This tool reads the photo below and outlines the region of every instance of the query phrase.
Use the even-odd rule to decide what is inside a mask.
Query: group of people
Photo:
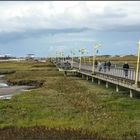
[[[106,62],[106,61],[102,63],[99,61],[99,63],[96,59],[95,64],[95,68],[98,68],[99,72],[100,71],[104,70],[102,71],[106,72],[106,70],[110,71],[111,63],[110,61]]]
[[[111,66],[111,62],[110,61],[106,62],[105,60],[105,62],[101,62],[96,60],[94,64],[96,69],[98,69],[98,71],[102,71],[106,72],[107,70],[110,71]],[[123,68],[125,77],[129,76],[128,75],[129,65],[126,61],[123,65]]]

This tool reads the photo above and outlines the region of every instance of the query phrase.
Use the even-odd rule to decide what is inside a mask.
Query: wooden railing
[[[113,76],[120,78],[131,80],[133,80],[134,82],[136,75],[135,69],[128,69],[128,76],[125,75],[125,72],[123,68],[119,68],[115,67],[117,68],[113,67],[110,67],[110,71],[107,66],[106,69],[104,66],[101,70],[100,72],[98,67],[95,67],[95,73],[99,73]],[[82,64],[81,67],[81,71],[86,71],[90,73],[92,73],[92,65]],[[79,63],[76,63],[76,61],[73,65],[74,68],[79,69]],[[140,81],[140,75],[139,73],[138,81]]]

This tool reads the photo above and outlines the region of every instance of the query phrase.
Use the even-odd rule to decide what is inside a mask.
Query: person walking
[[[103,65],[104,71],[105,73],[106,71],[106,69],[107,65],[106,60]]]
[[[111,63],[112,62],[108,61],[107,64],[108,71],[110,71]]]
[[[129,65],[126,61],[123,66],[123,70],[124,70],[125,77],[129,77],[128,76]]]
[[[96,69],[98,65],[98,61],[96,60],[95,59],[94,66],[95,64],[95,69]]]
[[[101,62],[98,62],[98,70],[101,71],[102,70],[102,66]]]

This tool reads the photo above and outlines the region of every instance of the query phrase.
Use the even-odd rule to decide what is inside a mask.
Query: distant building
[[[136,55],[130,54],[128,55],[123,56],[125,57],[138,57]]]
[[[108,58],[112,56],[110,55],[98,55],[101,57],[105,57]]]
[[[120,57],[120,55],[115,55],[112,57]]]
[[[125,55],[120,55],[120,57],[125,57]]]
[[[26,60],[27,59],[34,59],[35,58],[35,54],[27,54]]]
[[[5,60],[6,59],[12,59],[17,58],[12,56],[13,55],[7,54],[0,54],[0,59],[4,60],[3,59]]]

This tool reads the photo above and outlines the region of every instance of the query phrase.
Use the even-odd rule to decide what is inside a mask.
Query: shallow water
[[[11,99],[12,96],[10,95],[2,95],[1,97],[0,95],[0,99]]]
[[[1,75],[0,76],[0,99],[11,99],[11,97],[17,94],[21,94],[22,91],[27,91],[32,88],[34,87],[32,86],[8,86],[8,85],[4,79],[3,81],[3,77],[5,76]]]
[[[0,83],[0,87],[7,87],[9,86],[5,83]]]

